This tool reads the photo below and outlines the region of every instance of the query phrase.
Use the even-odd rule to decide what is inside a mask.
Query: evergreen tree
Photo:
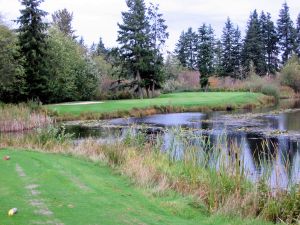
[[[193,28],[188,28],[188,30],[185,34],[186,49],[185,49],[187,57],[187,68],[191,69],[192,70],[196,70],[197,68],[197,55],[198,55],[197,51],[197,47],[198,37],[196,33],[191,29]]]
[[[297,54],[299,58],[300,56],[300,12],[297,18],[296,26],[297,40],[296,38],[297,42]]]
[[[186,45],[187,45],[186,41],[185,32],[183,31],[180,36],[178,41],[176,45],[175,52],[175,54],[179,61],[183,67],[187,67],[188,63],[187,64],[188,59],[188,55],[186,49]]]
[[[242,49],[241,36],[241,32],[239,29],[239,27],[237,27],[234,31],[233,36],[232,51],[231,58],[232,56],[233,70],[233,77],[236,79],[240,79],[241,77],[241,53]]]
[[[150,26],[150,31],[149,33],[150,37],[151,49],[153,53],[151,65],[149,68],[149,75],[147,78],[146,87],[148,98],[149,96],[149,89],[153,90],[152,91],[152,96],[154,96],[155,87],[160,88],[165,79],[163,67],[163,56],[162,51],[165,43],[169,36],[169,34],[167,31],[167,25],[164,23],[167,22],[163,19],[163,15],[159,11],[159,6],[154,4],[150,3],[150,7],[148,9],[148,19]]]
[[[246,72],[250,71],[251,64],[253,64],[256,73],[260,75],[262,75],[266,74],[266,64],[264,54],[264,45],[261,32],[260,24],[258,16],[256,9],[250,16],[250,19],[248,23],[246,35],[242,52],[242,64]]]
[[[48,87],[47,89],[48,78],[44,69],[45,63],[44,59],[46,54],[46,36],[47,24],[43,22],[43,18],[48,14],[44,11],[39,9],[39,5],[44,1],[42,0],[22,0],[21,3],[25,8],[20,11],[21,15],[17,21],[20,25],[18,30],[19,34],[19,41],[21,49],[20,48],[21,53],[25,58],[24,68],[26,75],[26,80],[28,87],[29,98],[38,99],[42,101],[47,101],[47,95]]]
[[[275,74],[275,73],[278,69],[278,49],[277,45],[278,41],[277,34],[273,21],[272,22],[270,13],[265,14],[262,10],[260,17],[261,32],[263,43],[263,50],[265,58],[266,66],[265,70],[267,71],[267,74]]]
[[[222,54],[221,58],[222,66],[221,74],[224,76],[232,76],[234,72],[235,64],[234,66],[233,51],[233,47],[235,32],[233,24],[230,19],[231,18],[227,18],[227,20],[223,29],[223,32],[221,40],[222,46]]]
[[[213,68],[214,52],[214,32],[210,24],[208,27],[205,23],[199,28],[198,33],[198,43],[197,48],[198,52],[197,59],[198,68],[200,73],[200,83],[202,88],[203,88],[207,87],[208,83],[208,79],[210,75],[214,72]]]
[[[150,51],[151,45],[149,34],[150,26],[146,16],[146,8],[144,0],[126,0],[126,3],[129,9],[128,12],[122,12],[123,24],[118,24],[119,28],[118,35],[118,41],[121,46],[120,51],[121,57],[128,72],[132,75],[136,82],[137,86],[137,90],[140,98],[143,98],[143,93],[142,89],[144,85],[144,81],[142,79],[143,71],[148,69],[149,63],[149,59],[151,59],[153,52]]]
[[[286,2],[285,2],[282,7],[279,14],[279,18],[277,22],[277,30],[279,41],[279,45],[282,55],[282,64],[285,64],[292,55],[292,54],[296,52],[296,31],[293,25],[293,21],[291,20],[289,12],[289,8]]]
[[[74,35],[75,32],[72,27],[73,15],[74,14],[67,11],[69,10],[65,9],[63,9],[55,12],[52,15],[53,24],[58,27],[59,30],[66,35],[67,35],[75,39],[78,37]]]
[[[188,28],[188,32],[182,32],[182,33],[177,44],[176,45],[175,53],[177,56],[182,65],[183,66],[191,70],[196,70],[197,68],[197,47],[198,37],[196,33],[191,29],[193,28]]]
[[[100,36],[99,41],[96,47],[96,55],[98,56],[103,55],[101,56],[106,56],[108,53],[108,51],[105,46],[101,37]]]
[[[214,70],[217,75],[220,76],[222,73],[223,68],[222,67],[222,53],[223,51],[222,46],[222,42],[219,40],[217,40],[216,43],[214,57]]]

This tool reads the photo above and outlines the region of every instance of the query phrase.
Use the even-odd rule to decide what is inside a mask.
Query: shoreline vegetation
[[[37,128],[43,127],[53,123],[53,119],[49,116],[47,112],[41,108],[38,104],[31,102],[26,104],[24,103],[16,105],[8,104],[0,104],[0,132],[16,132],[30,130]]]
[[[264,107],[274,105],[276,102],[275,98],[271,96],[267,96],[259,93],[241,92],[183,92],[181,93],[165,94],[153,99],[137,99],[123,100],[107,101],[96,104],[81,105],[73,104],[49,105],[45,106],[52,116],[56,118],[56,121],[85,120],[93,120],[110,119],[124,117],[142,117],[157,114],[189,112],[225,111],[239,109],[251,109],[259,107]]]
[[[286,190],[272,189],[267,184],[268,172],[256,183],[249,182],[246,176],[247,171],[242,168],[239,146],[233,145],[229,148],[234,157],[228,160],[224,155],[222,144],[211,146],[207,142],[204,137],[190,137],[197,138],[203,143],[202,148],[196,149],[190,145],[184,146],[184,156],[180,159],[176,159],[171,148],[166,152],[161,152],[159,139],[149,143],[143,134],[134,135],[129,132],[123,141],[112,144],[99,144],[96,140],[88,139],[74,146],[70,137],[57,129],[53,127],[46,130],[41,130],[36,134],[28,134],[17,138],[7,135],[1,135],[0,148],[8,149],[28,149],[46,153],[55,153],[88,159],[95,163],[104,163],[120,174],[131,179],[135,185],[148,190],[151,195],[164,198],[172,191],[184,197],[188,197],[192,199],[189,205],[202,214],[215,216],[224,215],[233,218],[255,218],[276,223],[282,223],[296,224],[300,221],[298,212],[300,201],[299,186],[295,185]],[[208,166],[211,159],[219,160],[217,166]],[[267,163],[269,162],[261,156],[261,161]],[[262,221],[252,224],[264,224]]]

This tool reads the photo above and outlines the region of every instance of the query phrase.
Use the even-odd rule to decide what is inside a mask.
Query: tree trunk
[[[155,94],[154,91],[155,93],[155,85],[153,81],[152,86],[152,91],[151,89],[152,93],[152,96],[151,97],[153,98]]]
[[[147,98],[150,98],[149,93],[150,95],[148,85],[146,88]]]
[[[141,85],[141,78],[139,70],[138,69],[136,78],[138,82],[138,91],[140,99],[143,99],[143,93]]]

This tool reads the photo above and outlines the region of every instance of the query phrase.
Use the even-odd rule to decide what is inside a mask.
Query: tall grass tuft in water
[[[41,127],[46,125],[52,123],[52,120],[47,114],[41,107],[38,103],[30,102],[26,104],[25,103],[16,105],[8,104],[0,104],[0,132],[12,132],[28,130],[38,127]]]

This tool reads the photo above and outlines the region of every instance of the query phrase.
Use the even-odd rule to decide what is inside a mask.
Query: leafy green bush
[[[300,90],[300,62],[298,57],[297,56],[293,56],[287,63],[284,67],[281,72],[281,83],[292,88],[297,92],[299,92]]]

